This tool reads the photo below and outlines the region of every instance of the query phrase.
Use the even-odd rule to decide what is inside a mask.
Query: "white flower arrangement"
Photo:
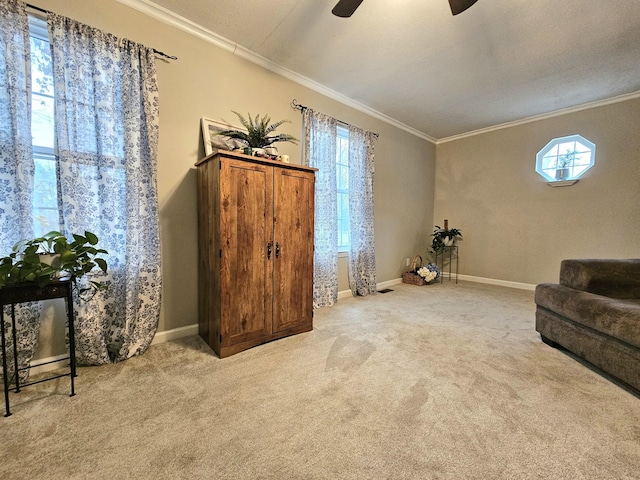
[[[435,271],[430,270],[427,266],[422,266],[424,267],[419,268],[416,273],[424,279],[426,283],[430,282],[436,278],[439,274]]]

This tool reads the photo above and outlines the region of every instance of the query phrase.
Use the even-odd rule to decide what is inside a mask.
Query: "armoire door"
[[[279,168],[274,168],[274,266],[273,333],[278,332],[302,325],[312,323],[313,305],[313,287],[314,199],[314,186],[315,178],[313,173]]]
[[[221,302],[221,342],[223,347],[252,340],[270,334],[272,327],[272,262],[267,251],[273,235],[273,167],[230,159],[222,159],[220,165],[220,210]]]

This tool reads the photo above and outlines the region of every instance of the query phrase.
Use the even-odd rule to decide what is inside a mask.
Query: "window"
[[[46,21],[30,16],[29,18],[30,32],[32,108],[32,140],[35,166],[33,208],[33,224],[34,234],[38,236],[50,231],[59,229],[59,215],[58,210],[56,166],[54,150],[54,112],[52,59],[48,37]]]
[[[543,149],[539,151],[536,157],[536,172],[549,182],[558,182],[575,181],[590,168],[595,164],[595,144],[579,135],[573,135],[565,137],[557,138],[548,143]]]
[[[337,232],[338,238],[338,252],[349,252],[350,242],[349,213],[349,133],[348,129],[338,125],[337,130],[336,161],[337,201],[337,210],[338,228]]]

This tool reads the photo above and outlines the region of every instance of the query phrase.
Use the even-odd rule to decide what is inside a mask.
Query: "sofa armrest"
[[[570,259],[561,261],[560,276],[560,284],[574,289],[618,299],[627,299],[640,298],[640,259]]]

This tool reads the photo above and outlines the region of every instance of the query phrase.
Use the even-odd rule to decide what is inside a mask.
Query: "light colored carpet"
[[[5,479],[582,479],[640,479],[640,398],[563,353],[542,344],[534,329],[533,293],[482,284],[447,283],[427,286],[395,285],[392,292],[371,297],[342,299],[335,307],[315,312],[315,331],[266,344],[220,361],[198,337],[153,346],[143,355],[120,364],[79,369],[76,398],[68,398],[68,378],[42,384],[12,395],[13,416],[0,419],[0,478]]]

